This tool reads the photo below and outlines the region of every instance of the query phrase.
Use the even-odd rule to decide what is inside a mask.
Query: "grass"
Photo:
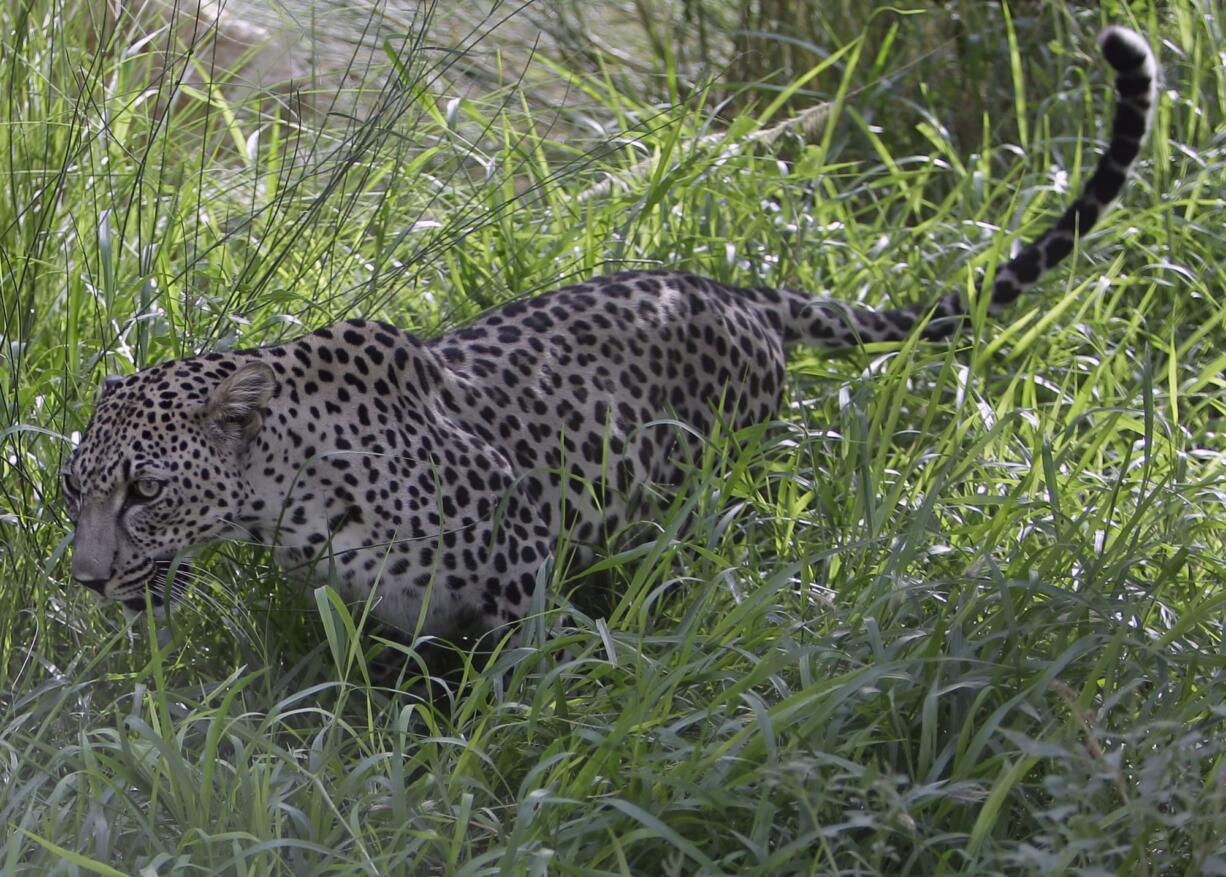
[[[1092,34],[1127,15],[1120,6],[944,4],[907,15],[878,10],[865,43],[843,19],[821,38],[835,62],[796,90],[807,70],[786,70],[737,94],[738,119],[718,116],[723,94],[665,57],[650,77],[597,52],[499,70],[496,54],[433,52],[429,35],[394,39],[351,71],[369,90],[333,103],[339,85],[319,76],[299,116],[260,95],[234,97],[219,80],[172,92],[181,58],[161,81],[129,30],[92,42],[84,3],[3,3],[0,228],[0,651],[0,868],[27,874],[1226,874],[1226,542],[1224,468],[1226,73],[1222,6],[1209,0],[1141,4],[1134,23],[1158,45],[1167,80],[1153,138],[1122,206],[1044,286],[999,322],[982,318],[953,349],[910,343],[829,357],[803,350],[794,355],[788,408],[769,428],[716,437],[645,543],[614,546],[598,566],[617,586],[601,603],[559,580],[545,609],[568,608],[575,626],[549,635],[534,624],[535,649],[470,659],[456,692],[427,705],[367,680],[364,651],[377,646],[329,591],[303,594],[282,582],[267,556],[239,545],[213,551],[192,602],[163,623],[97,604],[67,577],[68,523],[57,501],[58,462],[87,421],[99,378],[210,347],[277,341],[346,315],[382,316],[430,335],[510,298],[625,265],[671,265],[738,282],[783,283],[869,303],[925,301],[953,285],[971,291],[1013,245],[1052,220],[1103,140],[1109,85]],[[836,103],[810,139],[751,140],[799,93]],[[457,59],[485,63],[483,84],[457,100]],[[458,46],[497,46],[499,11]],[[637,166],[625,188],[591,194],[602,174]],[[546,79],[569,96],[557,106],[533,89]],[[968,88],[986,110],[966,118]]]

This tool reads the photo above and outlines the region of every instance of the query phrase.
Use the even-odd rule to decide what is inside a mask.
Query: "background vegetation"
[[[0,818],[3,873],[56,874],[1226,874],[1226,820],[1226,531],[1224,482],[1226,19],[1217,0],[1087,4],[1064,2],[708,2],[494,5],[474,15],[439,6],[303,5],[230,57],[186,15],[149,19],[62,0],[1,0],[0,48]],[[363,651],[377,646],[328,595],[285,587],[265,554],[237,545],[212,552],[193,598],[162,623],[98,604],[67,578],[68,524],[57,500],[58,463],[87,421],[99,377],[211,347],[272,342],[347,315],[379,316],[432,335],[515,296],[625,266],[668,265],[734,281],[787,284],[873,304],[925,301],[953,285],[972,292],[995,263],[1057,216],[1106,137],[1110,82],[1093,37],[1108,22],[1129,23],[1153,39],[1166,76],[1154,136],[1122,206],[1060,271],[1000,322],[984,320],[951,348],[906,343],[834,357],[797,352],[786,413],[767,429],[720,437],[644,546],[613,546],[603,567],[618,587],[604,606],[580,599],[573,630],[535,635],[536,648],[470,663],[456,693],[430,705],[367,681]],[[571,603],[574,583],[560,580],[547,614]]]

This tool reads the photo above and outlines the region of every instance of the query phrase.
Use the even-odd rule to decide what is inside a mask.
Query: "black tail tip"
[[[1154,70],[1153,54],[1145,39],[1130,29],[1118,26],[1109,26],[1100,33],[1098,40],[1105,59],[1118,72],[1124,74],[1152,74]]]

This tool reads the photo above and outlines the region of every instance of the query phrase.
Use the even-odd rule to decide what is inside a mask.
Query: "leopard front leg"
[[[533,623],[532,615],[547,608],[546,591],[552,579],[553,539],[550,530],[537,519],[539,513],[529,497],[512,495],[507,497],[495,517],[484,555],[484,570],[473,579],[473,629],[479,635],[495,643],[505,639],[504,648],[513,650],[524,643],[524,625]]]

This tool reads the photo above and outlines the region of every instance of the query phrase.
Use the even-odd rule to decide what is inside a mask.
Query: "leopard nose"
[[[73,578],[79,583],[102,595],[104,590],[107,579],[90,578],[74,575]]]

